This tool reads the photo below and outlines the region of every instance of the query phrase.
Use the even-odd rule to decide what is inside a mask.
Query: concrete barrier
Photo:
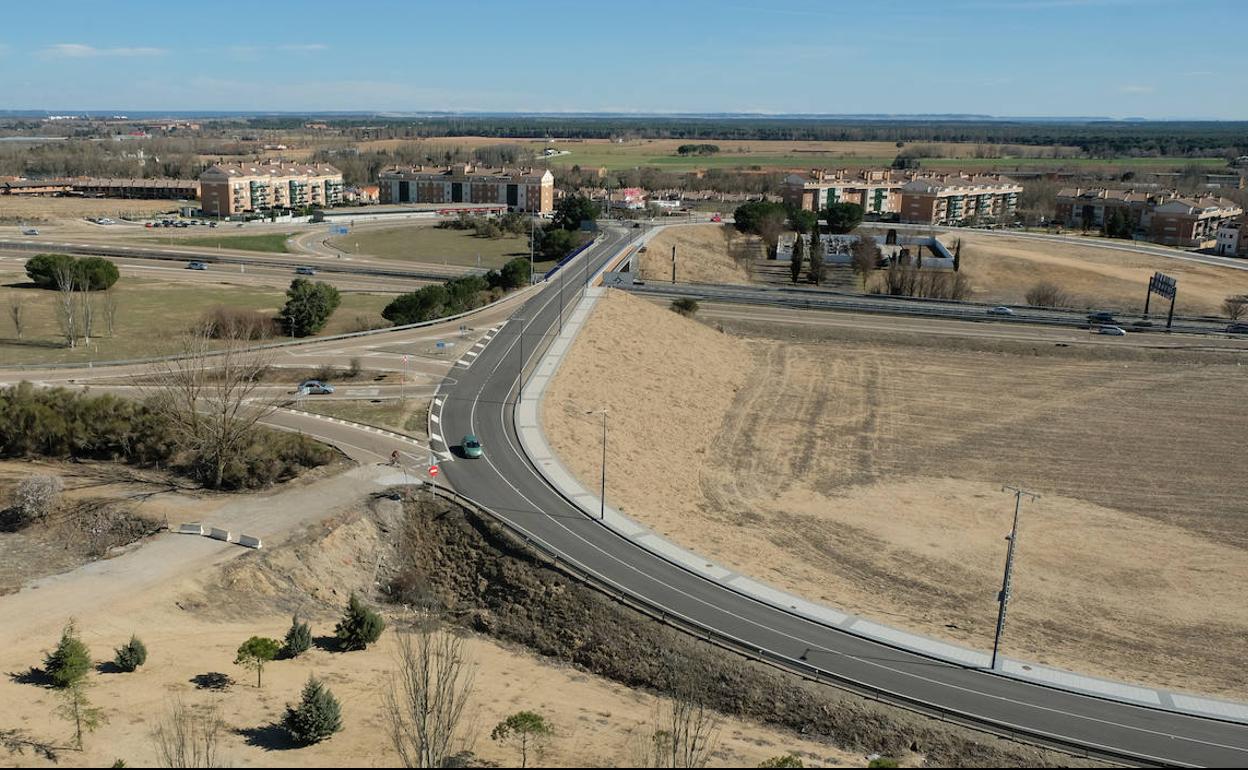
[[[203,525],[198,523],[184,523],[179,525],[175,531],[180,534],[204,535],[205,531]]]
[[[244,534],[239,534],[237,541],[238,544],[246,547],[259,549],[262,548],[262,542],[260,538],[246,535]]]
[[[208,536],[215,539],[227,542],[231,542],[231,534],[229,531],[213,527],[209,529]]]

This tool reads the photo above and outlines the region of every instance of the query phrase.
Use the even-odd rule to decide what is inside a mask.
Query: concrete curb
[[[549,446],[541,426],[541,400],[579,330],[606,289],[593,286],[565,320],[563,331],[556,336],[525,383],[523,398],[514,415],[515,429],[523,451],[551,486],[591,518],[598,519],[601,511],[603,525],[657,556],[735,592],[816,623],[914,653],[966,667],[988,670],[991,654],[894,628],[814,603],[735,572],[671,542],[603,502],[576,479]],[[1010,658],[999,658],[1000,666],[994,673],[1030,683],[1131,704],[1226,721],[1248,723],[1248,704],[1150,688],[1088,676]],[[655,228],[641,244],[663,229]]]

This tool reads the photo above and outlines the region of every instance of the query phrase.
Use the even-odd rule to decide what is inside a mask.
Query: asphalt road
[[[484,348],[469,371],[442,389],[441,430],[453,445],[466,433],[478,435],[487,451],[484,459],[446,464],[445,473],[456,488],[497,513],[508,524],[580,570],[689,625],[723,634],[758,656],[798,669],[814,672],[928,711],[938,711],[1003,732],[1025,734],[1034,740],[1077,746],[1098,754],[1157,764],[1241,766],[1248,761],[1248,726],[1154,710],[1051,689],[945,663],[856,637],[759,603],[703,579],[613,534],[563,499],[546,482],[519,449],[512,418],[521,361],[536,362],[535,350],[559,319],[559,282],[553,281],[523,307],[512,321]],[[609,230],[603,242],[571,264],[563,301],[572,302],[586,266],[594,270],[625,245],[635,232]]]

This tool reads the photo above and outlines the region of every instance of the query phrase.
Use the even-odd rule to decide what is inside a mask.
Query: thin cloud
[[[279,46],[280,50],[292,52],[313,52],[326,50],[328,46],[322,43],[306,43],[304,44],[284,44]]]
[[[1147,85],[1129,84],[1121,87],[1121,92],[1129,94],[1149,94],[1154,92],[1154,87]]]
[[[40,52],[43,56],[58,58],[132,57],[161,56],[167,53],[166,49],[151,47],[123,47],[103,48],[77,43],[61,43],[47,46]]]

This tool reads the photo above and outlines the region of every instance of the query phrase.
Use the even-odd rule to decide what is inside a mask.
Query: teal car
[[[461,445],[463,454],[466,458],[473,459],[477,459],[483,457],[483,449],[479,441],[475,435],[469,434],[464,437]]]

